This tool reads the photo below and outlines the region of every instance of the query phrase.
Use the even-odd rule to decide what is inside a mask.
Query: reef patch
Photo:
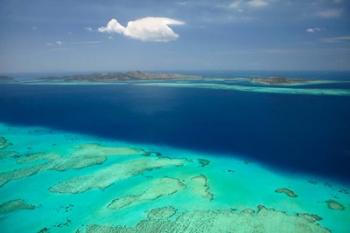
[[[342,211],[345,210],[345,206],[338,202],[334,200],[331,199],[326,201],[327,205],[328,208],[334,210]]]
[[[214,197],[213,193],[210,192],[210,188],[208,184],[208,180],[206,176],[204,175],[199,175],[197,176],[191,177],[191,178],[188,183],[190,188],[194,194],[196,194],[202,197],[213,201]]]
[[[314,222],[321,221],[323,218],[315,214],[301,213],[297,213],[297,216],[301,216],[302,217],[307,218],[310,220],[308,221]]]
[[[41,229],[36,233],[49,233],[50,232],[48,228],[46,227],[45,227]]]
[[[35,162],[40,161],[53,162],[56,160],[60,159],[60,156],[54,153],[38,152],[37,153],[33,153],[22,156],[16,158],[16,162],[20,164]]]
[[[49,233],[50,232],[49,228],[45,227],[41,229],[37,232],[40,233]]]
[[[205,167],[209,165],[210,163],[210,161],[206,159],[203,159],[199,158],[198,160],[198,164],[199,163],[201,167]]]
[[[302,215],[290,215],[273,209],[269,209],[263,206],[259,206],[257,210],[251,209],[247,209],[240,211],[231,209],[217,210],[203,210],[183,212],[178,214],[177,217],[174,212],[175,208],[171,209],[167,208],[164,212],[169,212],[171,216],[175,215],[174,221],[165,214],[165,218],[154,218],[153,210],[150,211],[147,219],[141,220],[135,227],[117,226],[87,225],[86,233],[144,233],[165,232],[180,233],[184,232],[189,233],[215,233],[219,232],[232,233],[245,233],[249,232],[270,233],[330,233],[329,230],[320,226],[318,222]],[[162,213],[162,208],[155,211]]]
[[[99,144],[83,144],[78,147],[74,153],[75,156],[84,156],[82,157],[90,156],[113,156],[111,155],[118,156],[139,155],[144,155],[145,151],[142,149],[126,147],[113,147],[103,146]]]
[[[282,193],[288,196],[288,197],[295,198],[299,196],[292,190],[287,188],[286,188],[279,188],[274,191],[277,193]]]
[[[248,92],[261,93],[282,94],[305,95],[313,95],[320,96],[318,95],[340,96],[350,96],[350,90],[348,89],[311,88],[296,88],[286,87],[254,86],[240,85],[236,85],[221,83],[212,83],[206,82],[200,83],[178,82],[154,82],[150,83],[138,83],[133,85],[150,86],[170,87],[183,88],[190,88],[209,89],[220,90],[233,91]]]
[[[136,149],[127,147],[110,147],[104,146],[97,144],[82,144],[75,149],[70,156],[61,156],[57,154],[48,152],[42,152],[26,155],[28,156],[23,156],[16,159],[17,163],[23,163],[34,162],[40,160],[51,162],[52,166],[49,169],[54,170],[62,171],[72,169],[78,169],[95,165],[101,164],[107,160],[108,156],[118,156],[139,155],[143,155],[144,151],[140,149]]]
[[[50,167],[50,165],[46,163],[47,164],[43,164],[32,166],[32,167],[16,169],[17,170],[8,171],[0,173],[0,187],[1,187],[7,183],[14,180],[21,179],[26,177],[31,176],[36,174],[42,170],[46,170],[49,165]]]
[[[105,162],[109,156],[144,155],[144,151],[140,149],[136,149],[127,147],[107,147],[96,144],[82,144],[69,156],[61,156],[55,153],[49,152],[41,152],[33,153],[22,156],[18,156],[16,152],[12,152],[0,151],[0,159],[11,157],[15,157],[17,164],[23,164],[37,162],[41,162],[40,164],[25,168],[21,168],[10,171],[0,173],[0,187],[11,181],[24,178],[48,170],[52,170],[63,171],[73,169],[79,169],[101,164]]]
[[[4,149],[8,147],[8,146],[12,144],[5,138],[6,137],[0,136],[0,149]]]
[[[0,160],[3,159],[15,157],[17,156],[17,153],[13,151],[0,151]]]
[[[149,170],[156,169],[169,166],[180,166],[184,165],[184,161],[179,159],[146,159],[140,159],[117,163],[103,169],[101,169],[89,175],[76,177],[62,182],[55,185],[49,189],[51,192],[64,193],[69,193],[73,194],[78,193],[85,192],[91,189],[102,189],[106,188],[114,183],[142,173]]]
[[[23,200],[21,199],[15,199],[17,200],[12,200],[5,202],[1,204],[0,205],[0,214],[6,214],[17,211],[22,210],[32,210],[36,208],[36,206],[29,204]]]
[[[169,207],[165,207],[153,209],[148,213],[147,218],[152,220],[159,219],[167,219],[171,217],[176,214],[177,211],[178,210],[171,206],[167,206]]]
[[[140,187],[136,187],[135,190],[137,190],[129,194],[113,200],[107,207],[111,209],[119,209],[146,201],[152,201],[165,196],[169,196],[183,189],[186,186],[182,182],[177,179],[165,177],[163,178],[158,178],[144,184]]]

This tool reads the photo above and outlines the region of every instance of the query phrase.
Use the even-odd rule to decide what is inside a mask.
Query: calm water
[[[42,126],[132,142],[164,145],[206,152],[218,152],[226,154],[240,154],[243,159],[256,160],[263,164],[283,171],[314,174],[350,182],[350,122],[350,97],[297,95],[253,93],[203,89],[116,85],[104,86],[46,86],[0,85],[0,122],[16,125]]]

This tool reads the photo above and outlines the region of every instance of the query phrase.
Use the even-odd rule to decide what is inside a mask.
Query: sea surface
[[[117,84],[105,85],[34,85],[12,84],[0,85],[0,134],[10,143],[4,148],[0,165],[0,181],[7,180],[0,188],[0,204],[13,200],[23,200],[35,207],[2,211],[0,206],[0,232],[68,232],[84,232],[92,224],[99,224],[108,226],[125,225],[132,227],[144,218],[148,210],[172,205],[178,212],[232,208],[240,210],[248,208],[255,209],[260,205],[292,215],[303,213],[313,214],[323,218],[316,223],[336,233],[349,233],[350,227],[350,95],[272,93],[260,88],[258,92],[213,88],[198,88],[194,81],[190,86]],[[76,183],[76,188],[90,185],[88,189],[75,193],[51,188],[75,177],[88,176],[118,163],[122,164],[135,159],[169,160],[182,165],[168,165],[133,172],[129,177],[122,173],[106,186]],[[178,180],[185,187],[170,191],[165,188],[157,195],[146,198],[140,196],[152,179],[165,177]],[[275,72],[272,74],[313,79],[350,81],[350,74],[345,72]],[[269,76],[272,72],[191,72],[209,77],[251,77],[257,75]],[[315,89],[350,90],[350,83],[345,82],[284,87],[292,89]],[[112,200],[134,196],[127,206],[112,210],[108,208]],[[74,155],[84,156],[79,160],[92,159],[91,164],[79,164],[75,161],[63,162],[57,158],[66,158]],[[119,147],[136,149],[143,152],[137,155],[111,150]],[[20,169],[33,167],[43,165],[33,173],[24,172]],[[88,157],[89,153],[106,157],[105,161]],[[340,204],[342,208],[330,208],[330,200]],[[22,164],[18,158],[29,157],[31,161]],[[26,73],[16,77],[20,80],[26,79]],[[60,163],[61,169],[51,166]],[[276,192],[279,188],[290,192]],[[247,87],[251,84],[236,84]],[[232,85],[226,80],[224,85]],[[85,151],[79,151],[89,145]],[[32,78],[38,75],[27,75]]]

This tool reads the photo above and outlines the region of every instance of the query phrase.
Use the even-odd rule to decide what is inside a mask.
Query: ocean
[[[167,157],[190,160],[203,158],[211,163],[203,167],[192,164],[182,170],[173,167],[162,173],[156,169],[149,172],[151,177],[170,177],[182,180],[192,180],[186,176],[204,175],[211,194],[210,203],[188,197],[190,190],[183,193],[176,189],[177,197],[147,198],[134,208],[119,211],[103,210],[111,199],[131,193],[135,196],[133,188],[148,179],[147,175],[140,177],[132,177],[99,190],[84,190],[83,194],[64,194],[50,191],[50,187],[62,181],[77,176],[93,174],[99,170],[95,166],[109,167],[120,160],[108,159],[107,163],[98,162],[92,167],[73,167],[58,173],[54,168],[42,168],[28,177],[11,179],[0,188],[1,203],[18,198],[34,203],[37,208],[3,215],[0,219],[1,232],[38,232],[46,228],[51,232],[77,232],[90,224],[119,225],[134,225],[144,217],[145,210],[171,205],[182,211],[194,211],[199,205],[201,209],[226,208],[254,208],[260,204],[292,214],[310,212],[323,218],[319,224],[337,233],[347,233],[350,228],[350,197],[348,193],[350,181],[350,96],[276,93],[203,88],[154,85],[34,85],[8,84],[0,86],[0,134],[13,143],[6,151],[16,151],[17,157],[6,156],[0,167],[3,174],[19,167],[12,159],[44,151],[65,156],[76,153],[73,149],[80,145],[95,143],[99,145],[120,146],[155,151]],[[350,74],[343,72],[314,73],[310,72],[282,72],[276,74],[326,80],[350,80]],[[219,72],[190,72],[211,77],[250,77],[256,74],[268,75],[268,72],[239,73]],[[309,89],[350,89],[350,83],[310,84]],[[327,200],[337,200],[345,209],[340,211],[327,207]],[[275,192],[278,188],[287,188],[296,192],[298,197],[294,199],[292,193],[287,191]],[[74,205],[72,212],[59,209],[70,205]],[[39,158],[54,164],[55,158]],[[299,89],[305,86],[294,86],[289,88]],[[21,219],[20,225],[13,224]],[[54,215],[47,218],[47,212]],[[91,230],[86,232],[104,232]]]

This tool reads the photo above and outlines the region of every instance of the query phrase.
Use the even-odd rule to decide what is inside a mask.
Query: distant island
[[[102,73],[81,74],[55,77],[49,77],[41,78],[37,81],[59,82],[70,83],[77,83],[75,82],[82,83],[109,83],[125,81],[146,81],[150,80],[154,81],[169,80],[198,80],[202,79],[202,76],[188,75],[173,73],[144,72],[140,71],[131,71],[129,72],[124,72]]]
[[[11,77],[3,75],[0,75],[0,84],[7,83],[12,83],[16,81]]]
[[[249,80],[251,83],[267,85],[287,85],[304,84],[316,82],[316,81],[319,82],[319,80],[314,80],[300,79],[293,79],[285,77],[277,76],[271,76],[269,77],[259,77],[249,78]]]
[[[41,78],[36,80],[36,82],[63,83],[67,84],[72,83],[84,84],[97,83],[112,83],[134,81],[225,81],[241,81],[248,82],[252,84],[267,85],[271,86],[272,85],[298,85],[318,83],[328,82],[327,81],[321,80],[295,79],[284,77],[279,76],[261,77],[227,78],[213,77],[209,77],[197,75],[192,75],[176,73],[154,72],[132,71],[127,72],[99,73],[82,74],[78,74],[63,76],[54,76]]]
[[[314,79],[292,78],[281,76],[270,76],[266,77],[262,76],[252,77],[228,77],[224,78],[220,77],[214,77],[166,72],[154,72],[132,71],[127,72],[101,72],[91,73],[50,76],[32,78],[17,80],[15,78],[3,75],[0,75],[0,84],[10,84],[14,83],[21,84],[46,84],[69,85],[80,84],[78,85],[101,84],[111,84],[133,82],[170,82],[174,81],[181,82],[189,82],[196,81],[192,84],[199,82],[204,83],[213,83],[230,84],[234,83],[239,85],[243,82],[253,85],[266,86],[286,86],[309,85],[316,84],[339,83],[345,82],[347,81],[335,80],[320,80]]]

